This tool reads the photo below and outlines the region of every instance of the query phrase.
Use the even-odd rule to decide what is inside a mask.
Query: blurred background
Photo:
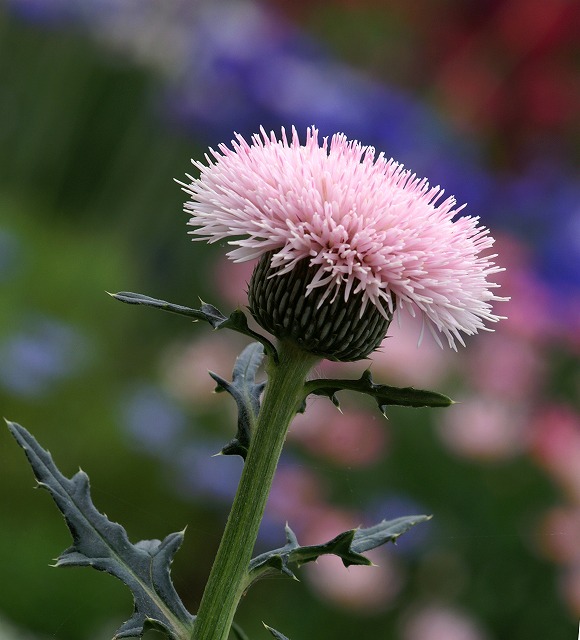
[[[171,315],[119,305],[105,291],[133,290],[195,307],[199,296],[228,312],[244,302],[248,268],[225,263],[223,247],[192,244],[186,232],[183,196],[175,183],[209,147],[264,128],[317,125],[325,136],[339,130],[386,153],[452,194],[492,230],[503,267],[502,292],[513,299],[495,310],[510,317],[454,354],[427,343],[416,349],[419,328],[406,321],[373,359],[373,377],[388,384],[434,388],[462,402],[449,410],[391,410],[388,422],[360,398],[344,395],[342,415],[320,398],[294,423],[260,535],[259,550],[281,546],[286,519],[304,544],[323,542],[346,529],[412,513],[433,513],[435,518],[372,555],[377,567],[348,569],[326,557],[301,571],[301,585],[281,577],[255,585],[243,602],[237,618],[251,638],[267,637],[261,619],[294,639],[381,638],[408,640],[568,640],[576,637],[580,610],[580,106],[580,4],[572,0],[343,0],[275,1],[267,4],[218,0],[3,0],[0,9],[0,401],[1,413],[31,430],[69,476],[80,466],[91,476],[95,505],[126,527],[132,540],[162,537],[187,525],[187,536],[172,569],[177,588],[190,611],[196,610],[242,466],[236,457],[211,458],[234,434],[234,402],[214,394],[208,368],[226,377],[245,341]],[[22,453],[4,429],[0,434],[0,639],[107,640],[132,612],[129,590],[109,576],[82,569],[55,570],[48,564],[71,543],[67,529],[47,494],[38,491]],[[322,369],[328,375],[359,375],[365,364]]]

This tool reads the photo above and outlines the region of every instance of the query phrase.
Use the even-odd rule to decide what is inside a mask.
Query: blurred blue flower
[[[263,552],[267,550],[284,546],[286,542],[285,529],[286,519],[279,514],[275,514],[269,513],[267,509],[261,521],[256,545],[255,554]],[[289,523],[296,534],[296,523]]]
[[[544,242],[539,253],[539,271],[547,281],[560,289],[561,298],[567,299],[566,293],[571,296],[575,295],[576,303],[578,302],[578,286],[580,282],[580,189],[574,200],[568,203],[568,213],[574,214],[556,224],[547,234]]]
[[[177,402],[162,390],[151,384],[143,384],[134,387],[123,396],[120,404],[122,428],[129,437],[134,447],[161,460],[171,472],[177,493],[187,499],[200,499],[221,504],[230,504],[236,491],[242,466],[234,457],[215,457],[225,443],[205,436],[202,432],[194,433],[191,425],[192,418],[184,412]]]
[[[164,458],[169,458],[171,453],[178,447],[184,435],[188,421],[187,417],[175,401],[161,390],[153,385],[144,384],[130,390],[121,401],[121,408],[122,428],[130,437],[132,442],[136,448],[150,454]]]
[[[212,504],[216,502],[225,506],[230,505],[236,492],[242,469],[242,460],[232,456],[215,456],[216,452],[220,451],[224,443],[216,441],[197,441],[188,444],[179,451],[176,462],[177,475],[176,480],[178,493],[187,497],[205,500]]]
[[[38,317],[25,320],[20,330],[3,338],[0,344],[0,385],[13,394],[28,397],[44,395],[54,389],[55,385],[63,380],[79,373],[87,363],[90,352],[89,339],[76,328],[52,318]]]
[[[34,23],[38,23],[44,26],[59,26],[64,23],[68,23],[75,18],[75,12],[72,3],[68,0],[8,0],[7,7],[18,17]]]

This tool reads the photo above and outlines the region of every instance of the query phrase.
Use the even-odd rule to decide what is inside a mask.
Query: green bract
[[[346,283],[330,296],[327,288],[309,288],[317,272],[307,259],[301,260],[288,272],[280,273],[281,269],[270,268],[272,253],[266,253],[259,261],[253,273],[248,291],[249,309],[260,326],[281,340],[291,340],[302,349],[312,354],[335,361],[355,361],[365,358],[380,345],[386,334],[392,318],[392,313],[384,304],[381,311],[374,304],[365,303],[363,292],[345,294]]]

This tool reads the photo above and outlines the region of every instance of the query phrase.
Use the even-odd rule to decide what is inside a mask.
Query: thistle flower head
[[[260,258],[269,262],[270,273],[261,268],[261,277],[271,280],[288,278],[306,265],[309,276],[302,293],[316,301],[317,308],[357,298],[358,317],[378,313],[385,320],[384,333],[395,310],[421,314],[425,325],[440,344],[439,331],[455,350],[456,340],[463,344],[462,333],[470,335],[501,318],[492,313],[491,301],[502,300],[491,292],[498,286],[487,277],[502,270],[491,260],[496,256],[480,255],[495,242],[475,216],[456,217],[461,210],[453,197],[443,198],[443,189],[417,177],[398,163],[338,133],[319,142],[317,129],[308,128],[305,144],[301,145],[295,128],[290,140],[283,129],[280,139],[262,130],[248,142],[238,134],[230,148],[223,144],[205,156],[207,164],[193,161],[201,176],[181,185],[190,198],[185,204],[193,234],[211,242],[226,240],[233,248],[227,255],[236,262]],[[272,325],[282,326],[283,318]],[[284,288],[293,284],[286,279]]]

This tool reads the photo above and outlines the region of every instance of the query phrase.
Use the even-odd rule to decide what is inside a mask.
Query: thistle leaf
[[[376,525],[363,529],[356,529],[351,546],[353,552],[361,554],[365,552],[378,547],[388,542],[396,543],[396,540],[404,533],[417,524],[431,520],[432,516],[422,515],[414,515],[400,517],[389,521],[384,520]]]
[[[117,577],[131,589],[134,599],[134,612],[131,618],[121,626],[114,639],[141,637],[148,627],[162,631],[172,640],[187,640],[191,638],[194,617],[186,610],[174,588],[170,576],[170,564],[183,539],[183,532],[172,533],[163,540],[144,540],[132,545],[123,526],[111,521],[97,510],[92,502],[88,476],[81,470],[70,479],[63,476],[53,461],[49,452],[43,449],[29,432],[18,424],[8,422],[8,427],[18,443],[23,448],[40,486],[48,491],[64,517],[73,538],[73,545],[64,551],[56,561],[56,567],[77,566],[89,566]]]
[[[264,349],[262,344],[255,342],[247,346],[241,353],[236,360],[233,370],[231,383],[210,371],[209,374],[217,383],[216,391],[224,391],[230,394],[236,402],[238,409],[237,435],[220,452],[225,455],[239,455],[245,459],[250,443],[252,428],[260,410],[260,396],[265,386],[266,382],[256,383],[256,375],[264,357]]]
[[[289,638],[281,633],[270,627],[264,623],[263,624],[264,626],[271,634],[277,640],[289,640]]]
[[[262,344],[266,353],[273,358],[274,362],[278,362],[278,354],[273,344],[264,336],[250,329],[245,315],[241,309],[237,309],[228,317],[223,314],[214,306],[203,302],[200,309],[195,309],[161,300],[144,295],[130,292],[120,292],[115,294],[109,294],[115,299],[128,304],[147,306],[184,316],[207,321],[216,330],[226,328],[236,331],[252,338]]]
[[[400,388],[374,383],[370,369],[366,369],[358,380],[328,379],[318,379],[306,381],[304,388],[304,398],[311,394],[328,397],[339,408],[339,403],[335,394],[342,390],[358,391],[374,398],[381,412],[386,418],[386,408],[393,405],[411,407],[446,407],[454,404],[453,400],[442,394],[435,392],[408,387]]]
[[[417,523],[428,521],[432,516],[418,515],[401,517],[390,521],[384,520],[378,524],[368,528],[350,530],[340,534],[328,542],[320,545],[300,546],[295,534],[287,524],[285,528],[287,542],[285,546],[259,555],[250,562],[247,580],[248,587],[257,580],[275,573],[282,573],[296,579],[291,566],[299,567],[308,562],[316,561],[320,556],[332,554],[341,558],[345,567],[353,565],[372,565],[371,561],[362,554],[367,551],[378,547],[388,542],[395,542],[397,538]]]

